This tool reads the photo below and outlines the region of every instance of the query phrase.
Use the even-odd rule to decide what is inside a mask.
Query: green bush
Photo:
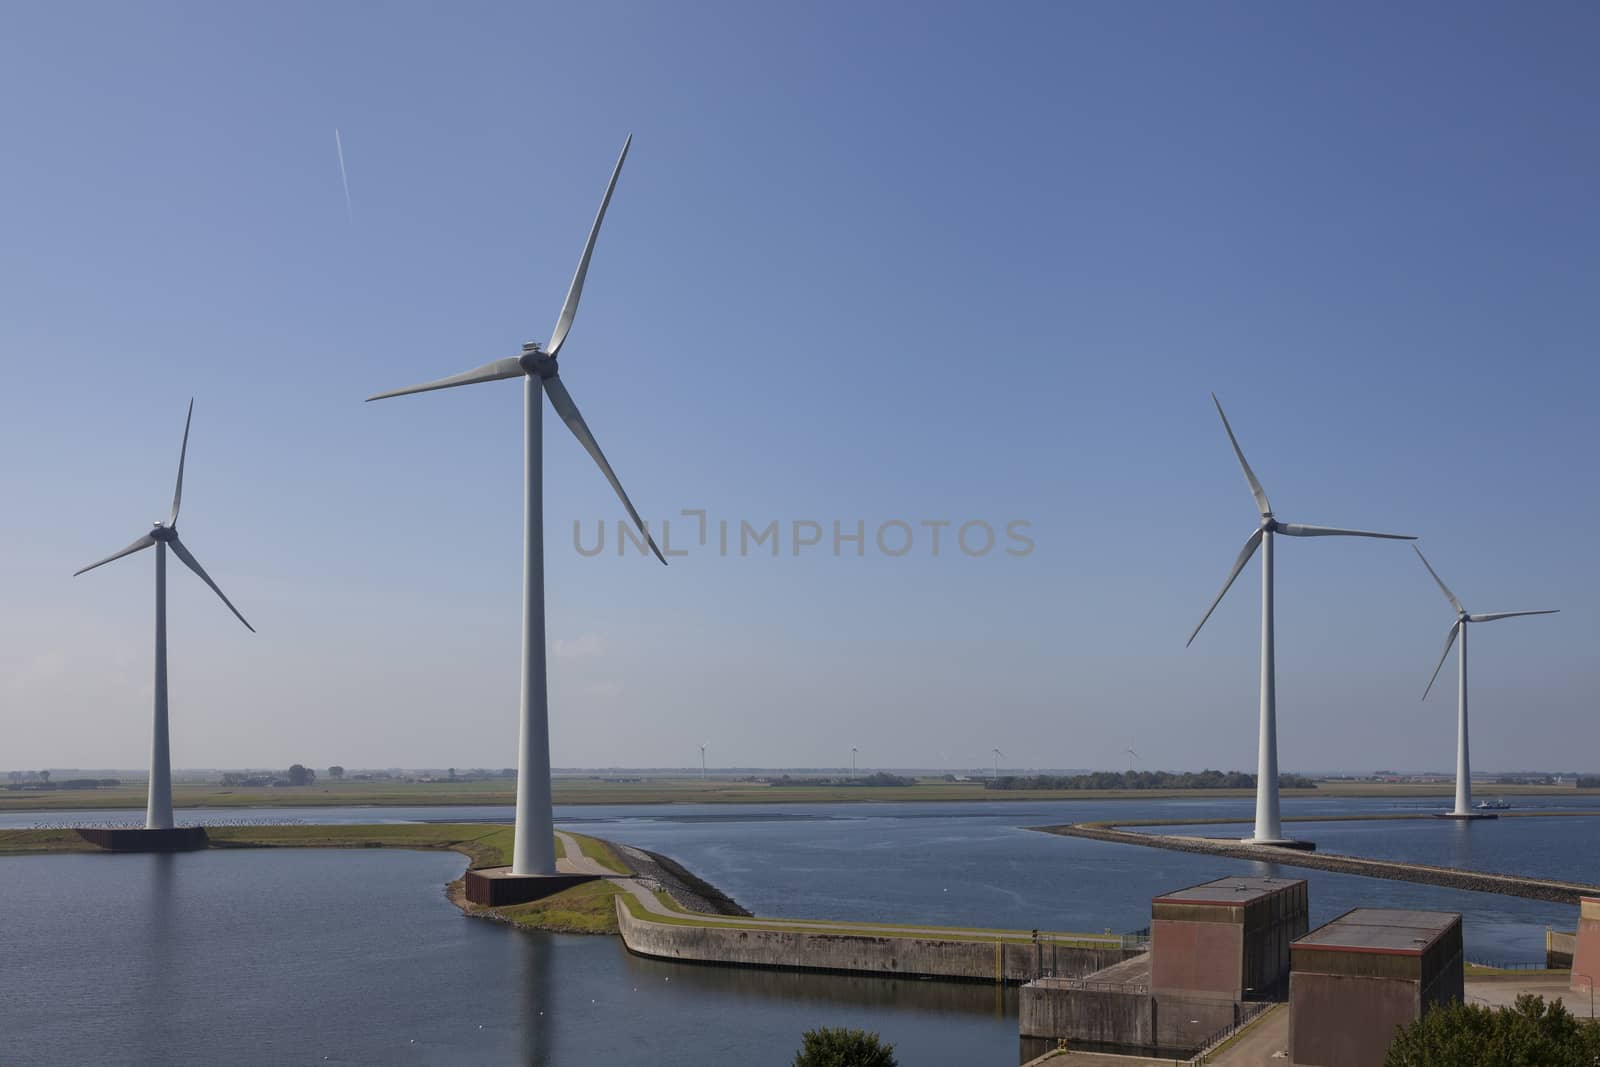
[[[1507,1010],[1460,1004],[1434,1010],[1399,1031],[1388,1052],[1384,1067],[1593,1067],[1600,1062],[1600,1027],[1575,1018],[1558,1000],[1546,1004],[1542,997],[1525,993]]]
[[[793,1067],[897,1067],[892,1046],[882,1042],[879,1035],[858,1029],[832,1028],[823,1027],[804,1033],[802,1045],[793,1062]]]

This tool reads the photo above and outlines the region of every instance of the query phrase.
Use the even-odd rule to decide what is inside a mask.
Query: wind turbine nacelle
[[[159,521],[152,524],[152,528],[149,535],[152,539],[158,542],[169,543],[177,539],[176,529]]]

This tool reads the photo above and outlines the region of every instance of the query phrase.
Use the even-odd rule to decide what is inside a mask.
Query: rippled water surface
[[[5,996],[0,998],[0,1064],[481,1064],[564,1065],[591,1063],[685,1065],[783,1063],[805,1028],[824,1023],[877,1029],[902,1050],[904,1064],[1016,1063],[1015,992],[998,995],[993,987],[740,971],[638,960],[610,937],[564,937],[523,932],[464,916],[443,897],[442,886],[462,870],[458,855],[391,851],[273,850],[154,855],[52,855],[0,860],[0,900],[4,900]]]

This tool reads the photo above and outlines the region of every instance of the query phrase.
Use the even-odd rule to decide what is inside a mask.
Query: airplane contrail
[[[335,128],[336,147],[342,184],[347,210],[347,218],[353,218],[353,214],[345,162],[342,147],[342,139],[339,129]]]

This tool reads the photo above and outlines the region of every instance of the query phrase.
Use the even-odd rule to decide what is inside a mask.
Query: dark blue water
[[[577,829],[671,855],[762,915],[1085,931],[1125,931],[1149,924],[1149,899],[1166,891],[1230,874],[1257,873],[1307,879],[1314,926],[1358,905],[1462,911],[1469,958],[1498,962],[1541,960],[1546,926],[1575,927],[1576,907],[1474,892],[1040,834],[1023,827],[1085,820],[1249,816],[1254,802],[1246,800],[1120,801],[950,805],[868,804],[741,808],[563,808],[561,820]],[[1475,868],[1599,881],[1600,819],[1548,817],[1463,823],[1439,820],[1292,824],[1328,850]],[[1286,815],[1405,810],[1415,801],[1313,799],[1285,801]],[[1243,836],[1249,826],[1205,828],[1207,834]]]
[[[862,1026],[882,1032],[908,1064],[1015,1064],[1018,1046],[1014,992],[999,996],[993,987],[753,972],[637,960],[610,937],[564,937],[523,932],[463,916],[443,895],[443,883],[459,875],[464,861],[458,855],[361,850],[273,850],[154,855],[67,855],[6,858],[0,865],[5,980],[0,1003],[0,1064],[38,1064],[519,1064],[535,1067],[589,1063],[688,1065],[786,1063],[804,1029],[820,1024]]]

